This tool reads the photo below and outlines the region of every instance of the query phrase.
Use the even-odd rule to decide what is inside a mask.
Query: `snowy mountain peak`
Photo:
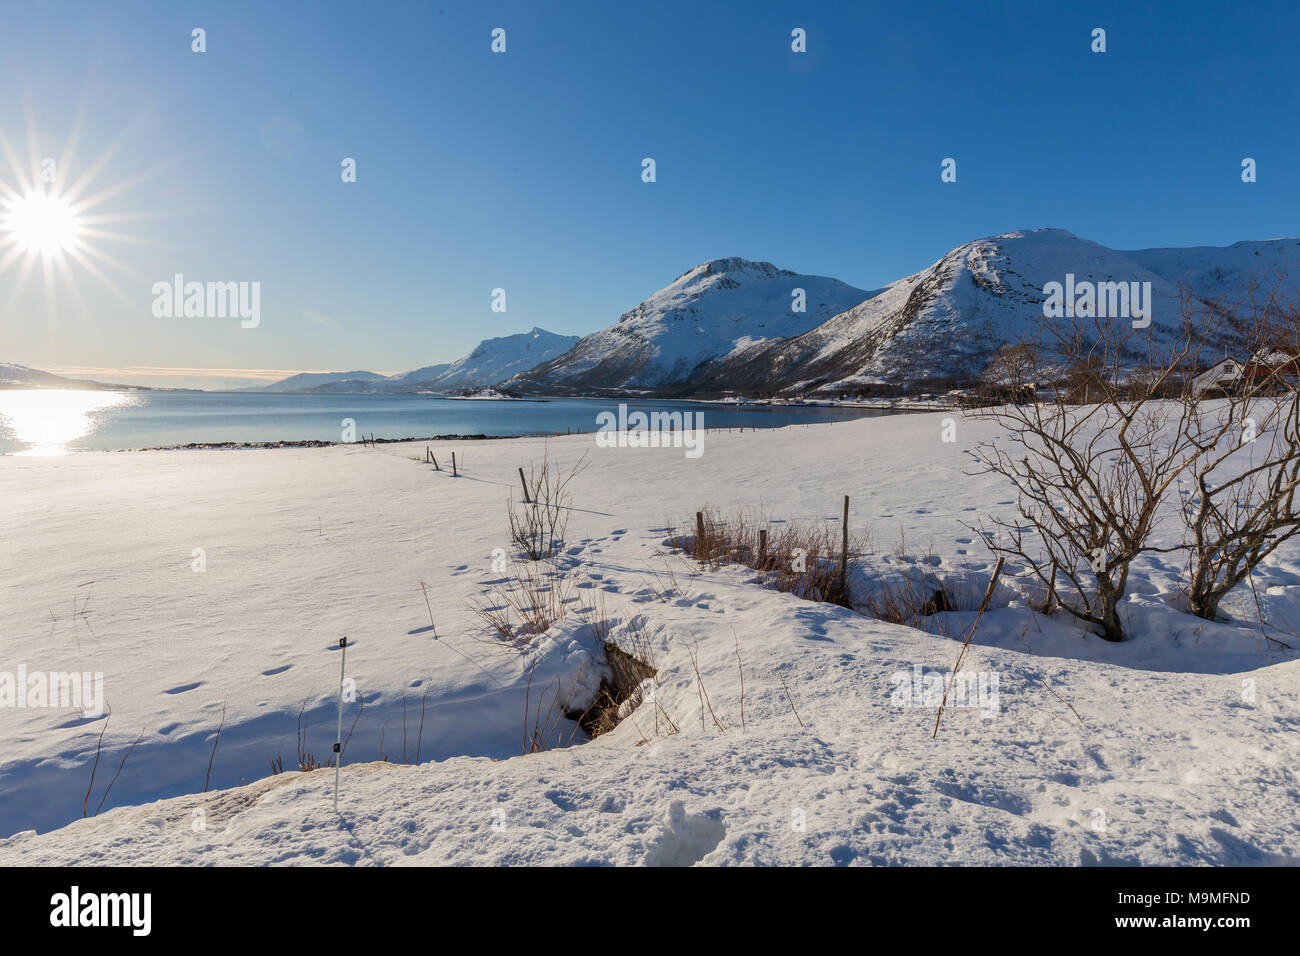
[[[579,341],[579,336],[562,335],[534,326],[529,331],[484,340],[470,353],[446,366],[430,368],[428,377],[415,381],[412,372],[398,378],[406,384],[432,391],[449,391],[476,388],[497,384],[516,374],[564,353]]]
[[[691,281],[716,276],[729,275],[736,279],[753,278],[767,279],[782,276],[796,276],[795,272],[781,269],[767,261],[753,261],[738,257],[725,257],[706,261],[675,279],[674,285],[683,280]]]
[[[742,353],[764,341],[801,334],[871,295],[832,278],[799,274],[768,263],[727,256],[700,264],[622,315],[614,325],[581,339],[570,351],[519,376],[516,386],[545,390],[673,388],[683,386],[703,365]]]
[[[1041,227],[1036,229],[1024,230],[1016,230],[993,237],[989,237],[989,241],[1030,237],[1051,238],[1070,240],[1079,240],[1079,236],[1068,230],[1055,227]]]

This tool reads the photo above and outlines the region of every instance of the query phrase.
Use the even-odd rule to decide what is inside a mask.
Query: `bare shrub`
[[[1066,611],[1096,628],[1107,641],[1122,641],[1125,636],[1119,613],[1133,560],[1154,548],[1150,539],[1169,489],[1196,464],[1206,446],[1216,444],[1224,426],[1197,413],[1196,404],[1189,400],[1190,375],[1214,331],[1184,315],[1178,330],[1157,338],[1154,327],[1142,331],[1103,319],[1044,320],[1040,334],[1017,371],[1033,381],[1010,383],[1014,390],[1032,383],[1038,396],[1036,402],[985,409],[973,413],[1004,427],[1002,440],[981,443],[975,455],[985,470],[1005,476],[1017,487],[1019,521],[992,519],[993,531],[980,528],[993,552],[1023,559]],[[1172,392],[1179,400],[1161,401]]]
[[[540,464],[530,464],[526,483],[529,500],[517,506],[512,495],[508,503],[508,523],[511,541],[533,561],[549,559],[555,556],[563,541],[573,503],[569,487],[573,480],[586,468],[586,454],[568,472],[561,472],[551,458],[547,444]]]
[[[334,766],[334,757],[321,761],[308,748],[308,729],[306,719],[306,710],[310,697],[305,697],[301,703],[297,718],[296,740],[297,744],[297,769],[302,772],[310,772],[317,769],[328,768]],[[283,755],[268,758],[272,775],[277,775],[284,772]]]
[[[1220,602],[1277,548],[1300,533],[1296,496],[1300,483],[1300,391],[1296,386],[1300,348],[1300,310],[1295,302],[1280,299],[1279,282],[1266,297],[1252,283],[1241,306],[1227,309],[1221,302],[1201,304],[1204,309],[1232,315],[1230,341],[1239,360],[1240,377],[1233,385],[1210,394],[1217,397],[1190,396],[1198,414],[1218,422],[1216,441],[1206,443],[1191,477],[1196,490],[1182,505],[1189,556],[1188,605],[1193,614],[1212,621],[1218,616]]]
[[[469,606],[489,630],[488,642],[522,652],[532,649],[541,635],[554,624],[564,618],[575,600],[575,583],[556,557],[552,559],[512,563],[508,578]]]

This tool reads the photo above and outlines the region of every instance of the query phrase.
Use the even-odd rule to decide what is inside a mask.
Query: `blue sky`
[[[459,357],[483,338],[541,326],[560,333],[591,333],[701,261],[734,254],[873,288],[925,267],[961,242],[1014,229],[1056,226],[1116,248],[1227,243],[1299,234],[1300,150],[1296,4],[966,3],[681,3],[223,2],[35,3],[0,7],[0,131],[21,158],[61,155],[79,107],[86,112],[68,181],[108,154],[87,193],[125,184],[93,210],[132,217],[103,227],[141,241],[93,240],[122,266],[105,268],[117,295],[75,265],[48,290],[39,269],[16,298],[16,267],[0,274],[0,361],[59,368],[265,370],[369,369],[394,372]],[[261,282],[261,326],[249,330],[226,318],[154,318],[152,284],[180,272],[189,280]],[[1244,156],[1258,160],[1258,183],[1242,184],[1239,165]],[[1107,29],[1107,53],[1090,52],[1092,28]],[[342,158],[357,159],[357,183],[340,182]],[[942,158],[957,159],[957,183],[940,182]],[[507,30],[507,53],[490,52],[492,28]],[[791,52],[790,31],[806,29],[808,53]],[[491,289],[506,288],[507,312],[491,312]],[[207,53],[191,52],[192,28],[206,29]],[[641,182],[642,158],[656,159],[657,183]],[[0,182],[16,178],[0,157]]]

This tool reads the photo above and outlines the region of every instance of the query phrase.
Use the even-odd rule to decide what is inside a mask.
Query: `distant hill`
[[[255,390],[267,392],[307,391],[319,386],[343,382],[353,382],[362,384],[387,380],[385,376],[367,371],[351,371],[349,372],[309,372],[299,373]]]
[[[535,327],[527,332],[484,340],[470,353],[452,362],[427,366],[394,376],[385,376],[367,371],[301,373],[255,390],[273,392],[385,393],[426,392],[457,394],[494,385],[567,351],[579,341],[579,336],[561,335]]]

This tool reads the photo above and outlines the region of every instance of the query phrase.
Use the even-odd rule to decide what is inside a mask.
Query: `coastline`
[[[486,425],[498,432],[470,430],[431,434],[391,434],[404,424],[420,427],[421,421],[385,423],[389,435],[358,435],[351,442],[338,437],[281,437],[272,435],[250,436],[228,435],[234,428],[212,428],[202,421],[193,429],[172,426],[171,434],[125,433],[96,441],[92,447],[76,447],[70,434],[58,455],[76,452],[148,452],[190,450],[254,450],[300,448],[327,448],[335,445],[425,443],[577,435],[600,430],[599,424],[588,420],[566,425],[565,416],[541,416],[541,420],[531,421],[534,415],[491,415],[477,422],[478,415],[453,423],[461,425]],[[718,401],[697,398],[655,400],[654,405],[721,412],[724,423],[707,425],[706,432],[778,429],[788,425],[856,418],[861,415],[904,414],[947,409],[932,403],[861,403],[829,402]],[[330,434],[331,429],[307,427],[288,421],[280,423],[290,435],[304,431]],[[584,397],[583,403],[605,408],[616,403],[612,398]],[[0,451],[0,458],[30,454],[30,449],[17,447]],[[522,402],[523,407],[542,408],[542,402]],[[499,404],[494,400],[482,400],[474,404]],[[625,404],[627,399],[618,399],[617,405]],[[0,404],[0,420],[5,408]]]
[[[107,454],[119,453],[188,450],[248,450],[294,448],[315,448],[348,445],[394,444],[439,441],[458,441],[508,439],[538,437],[542,433],[524,434],[493,436],[482,434],[452,434],[426,437],[365,439],[352,442],[307,439],[301,440],[285,440],[258,442],[201,442],[104,450]]]

